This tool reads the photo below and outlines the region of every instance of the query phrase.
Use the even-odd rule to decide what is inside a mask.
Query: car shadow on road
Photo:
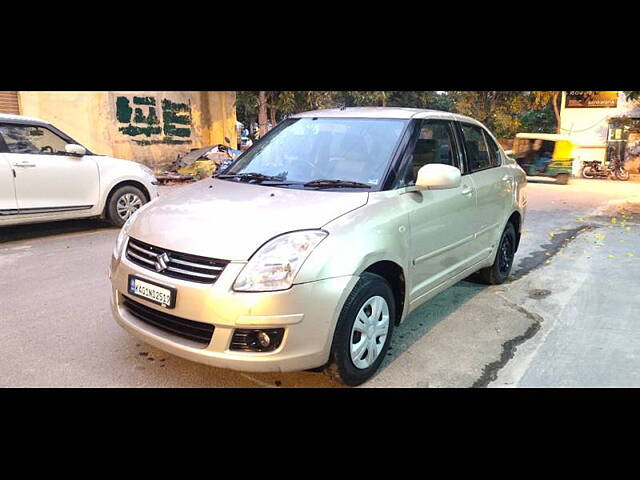
[[[103,229],[114,228],[110,223],[96,219],[77,219],[70,220],[42,223],[0,227],[0,243],[40,238],[83,231],[99,230]]]
[[[390,346],[385,359],[381,365],[379,373],[388,366],[415,343],[430,332],[433,328],[472,298],[487,288],[485,284],[475,283],[473,275],[438,294],[410,314],[403,323],[395,328]]]
[[[554,178],[550,178],[546,179],[542,178],[531,178],[527,177],[527,183],[538,184],[554,185],[559,186],[567,186],[557,182]],[[569,182],[571,181],[570,179]]]
[[[162,368],[162,383],[166,386],[193,387],[230,387],[235,388],[262,387],[345,388],[319,371],[256,373],[237,372],[191,362],[161,351],[147,344],[131,339],[129,354],[136,364],[134,368],[152,372]],[[468,278],[442,292],[414,311],[394,332],[390,349],[377,375],[432,329],[476,295],[484,290],[488,286],[475,283]]]

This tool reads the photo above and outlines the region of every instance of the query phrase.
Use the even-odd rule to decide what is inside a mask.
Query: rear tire
[[[391,340],[395,319],[395,302],[393,292],[388,282],[380,276],[370,273],[363,273],[345,302],[339,317],[334,334],[330,358],[325,373],[333,379],[346,385],[357,386],[371,378],[377,371],[385,356]]]
[[[561,174],[558,174],[556,177],[556,182],[561,185],[567,185],[569,182],[569,175],[565,173]]]
[[[506,226],[501,237],[496,257],[492,266],[481,269],[478,273],[478,277],[481,282],[490,285],[495,285],[504,283],[509,276],[512,267],[515,254],[516,242],[516,233],[513,225],[510,221]]]
[[[140,189],[129,185],[126,185],[117,189],[110,195],[106,209],[106,219],[115,226],[120,227],[130,218],[130,216],[147,202],[147,198]]]

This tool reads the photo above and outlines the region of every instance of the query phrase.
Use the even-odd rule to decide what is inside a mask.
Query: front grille
[[[187,254],[161,248],[130,238],[126,250],[127,259],[138,265],[170,277],[194,282],[210,284],[214,283],[229,262],[227,261]],[[165,261],[163,265],[161,260]]]
[[[206,346],[210,343],[214,330],[214,325],[194,321],[168,314],[143,305],[128,298],[123,296],[122,304],[132,316],[146,323],[162,330],[182,337],[202,344]]]

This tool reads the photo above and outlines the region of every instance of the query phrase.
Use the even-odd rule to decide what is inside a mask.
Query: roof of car
[[[458,114],[436,110],[398,107],[351,107],[347,108],[339,108],[318,110],[299,113],[291,116],[294,118],[317,117],[369,118],[406,119],[417,118],[444,118],[452,120],[456,120],[467,121],[473,123],[479,123],[473,118]]]
[[[49,125],[49,122],[34,118],[25,116],[10,114],[0,113],[0,122],[5,122],[25,124]]]

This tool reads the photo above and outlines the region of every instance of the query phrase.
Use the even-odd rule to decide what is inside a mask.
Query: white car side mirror
[[[444,164],[427,164],[420,168],[417,175],[416,186],[419,189],[428,189],[433,190],[450,189],[459,187],[461,183],[461,173],[458,168]]]
[[[72,155],[79,156],[84,156],[86,153],[86,149],[80,145],[76,144],[67,144],[65,147],[65,151],[68,153]]]

